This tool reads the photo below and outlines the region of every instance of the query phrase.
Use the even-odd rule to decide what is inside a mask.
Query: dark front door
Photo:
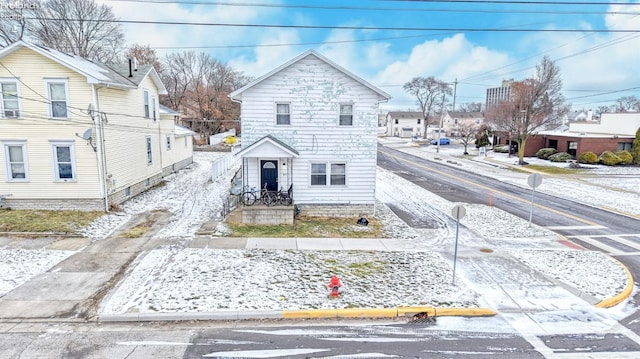
[[[271,191],[278,191],[278,175],[277,160],[260,160],[261,168],[261,188],[263,188],[265,183],[267,184],[267,189]]]

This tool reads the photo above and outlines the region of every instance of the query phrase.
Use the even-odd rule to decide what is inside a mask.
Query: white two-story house
[[[158,97],[167,92],[152,66],[138,66],[132,61],[121,66],[110,67],[55,50],[19,41],[0,50],[0,195],[4,207],[42,209],[107,210],[159,183],[165,175],[192,163],[192,143],[188,133],[176,129],[174,122],[175,113],[160,112]]]
[[[230,97],[241,104],[241,115],[242,171],[244,186],[261,188],[265,183],[270,190],[286,190],[292,186],[294,203],[303,214],[330,216],[353,216],[372,213],[375,202],[377,147],[377,129],[379,104],[388,100],[390,96],[311,49],[253,82],[231,93]]]

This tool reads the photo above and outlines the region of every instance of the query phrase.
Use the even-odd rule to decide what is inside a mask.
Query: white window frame
[[[20,89],[20,85],[19,81],[13,78],[0,78],[0,118],[7,119],[18,119],[22,117],[22,105]],[[14,84],[16,87],[16,94],[17,98],[16,101],[18,105],[18,110],[17,116],[13,116],[9,117],[7,116],[5,111],[11,111],[4,108],[5,104],[5,100],[3,94],[3,84]],[[12,101],[12,99],[8,101]]]
[[[51,151],[53,170],[53,176],[54,182],[75,182],[77,179],[76,165],[75,154],[75,143],[72,141],[50,141],[51,147]],[[67,163],[71,165],[71,178],[60,178],[60,164],[64,164],[67,162],[59,162],[56,149],[60,147],[69,147],[69,163]]]
[[[27,153],[27,145],[26,141],[2,141],[2,147],[4,155],[5,171],[5,178],[6,182],[29,182],[29,166]],[[9,147],[15,147],[17,146],[21,147],[23,159],[22,163],[24,170],[25,178],[13,178],[13,171],[11,167],[12,161],[11,163],[10,158]]]
[[[167,135],[166,138],[166,147],[167,151],[170,151],[172,148],[172,141],[171,141],[172,139],[170,135]]]
[[[156,100],[156,99],[155,95],[154,97],[153,95],[151,98],[151,108],[152,118],[155,123],[157,120]]]
[[[150,117],[149,100],[149,90],[145,89],[143,91],[143,112],[144,118],[148,118]]]
[[[338,122],[339,126],[353,126],[354,121],[353,116],[353,107],[354,107],[353,103],[340,103],[339,106],[339,111]],[[343,115],[343,109],[347,109],[347,105],[349,107],[350,111],[350,113],[346,113],[346,111]],[[343,117],[346,119],[350,119],[349,123],[343,123]]]
[[[287,102],[276,102],[275,106],[275,110],[276,116],[275,121],[276,125],[291,125],[291,104]],[[286,113],[280,113],[279,110],[280,105],[286,105],[287,107],[288,112]],[[279,120],[279,116],[284,116],[286,115],[287,117],[287,122],[285,123],[280,123]]]
[[[309,185],[313,187],[324,187],[328,186],[337,187],[347,187],[347,182],[348,164],[345,162],[335,162],[327,161],[325,162],[310,162],[309,172]],[[340,165],[344,166],[344,173],[338,174],[333,174],[333,165]],[[313,176],[323,176],[324,180],[323,184],[316,183],[315,185],[313,182]],[[344,177],[344,183],[334,184],[334,176],[339,176]],[[314,165],[320,165],[324,166],[324,172],[314,172]]]
[[[153,153],[152,140],[151,136],[145,136],[145,142],[147,158],[147,164],[149,165],[153,163]]]
[[[70,117],[69,96],[69,92],[68,79],[64,78],[49,78],[45,80],[45,84],[47,96],[48,104],[47,109],[48,107],[48,112],[49,118],[54,119],[69,119]],[[51,89],[50,91],[51,84],[63,84],[65,92],[65,103],[66,117],[58,117],[54,116],[53,105],[53,101],[51,97]]]

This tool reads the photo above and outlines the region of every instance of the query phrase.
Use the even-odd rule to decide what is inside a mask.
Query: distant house
[[[292,185],[294,203],[303,213],[311,215],[340,216],[350,216],[373,212],[375,197],[377,146],[377,132],[379,103],[387,101],[390,96],[311,49],[253,82],[231,93],[230,98],[241,103],[242,167],[243,185],[259,188],[266,184],[269,190],[286,190]]]
[[[585,152],[593,152],[598,155],[605,151],[631,150],[636,131],[640,128],[640,113],[602,113],[598,123],[591,120],[569,122],[567,131],[554,130],[550,131],[541,131],[527,139],[524,156],[531,157],[541,148],[554,148],[560,152],[567,152],[576,158]],[[498,143],[507,143],[508,139],[503,136]]]
[[[133,62],[119,66],[111,67],[48,48],[19,41],[0,50],[0,193],[4,198],[3,205],[15,208],[92,210],[107,210],[159,183],[165,175],[192,163],[192,132],[174,126],[177,113],[159,106],[159,95],[166,94],[166,90],[152,66],[138,66]]]
[[[460,130],[461,127],[470,126],[480,126],[484,121],[484,113],[480,112],[468,112],[448,111],[443,118],[443,128],[446,134],[454,137],[459,136]]]
[[[422,112],[404,111],[394,111],[388,113],[386,117],[387,131],[387,136],[410,138],[414,136],[421,137],[424,130],[424,117]]]

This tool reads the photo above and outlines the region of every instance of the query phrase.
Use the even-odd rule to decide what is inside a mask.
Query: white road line
[[[543,227],[550,230],[581,230],[600,229],[605,229],[609,227],[597,225],[592,225],[590,226],[551,226]]]
[[[201,356],[204,358],[220,357],[229,358],[245,358],[249,357],[254,358],[271,358],[287,356],[308,354],[328,351],[331,349],[274,349],[272,350],[260,350],[238,351],[234,351],[214,352]]]
[[[587,243],[598,248],[599,248],[607,253],[607,254],[612,255],[618,255],[625,254],[625,252],[619,250],[613,247],[603,243],[597,240],[590,236],[573,236],[570,238],[574,239],[574,238]]]

